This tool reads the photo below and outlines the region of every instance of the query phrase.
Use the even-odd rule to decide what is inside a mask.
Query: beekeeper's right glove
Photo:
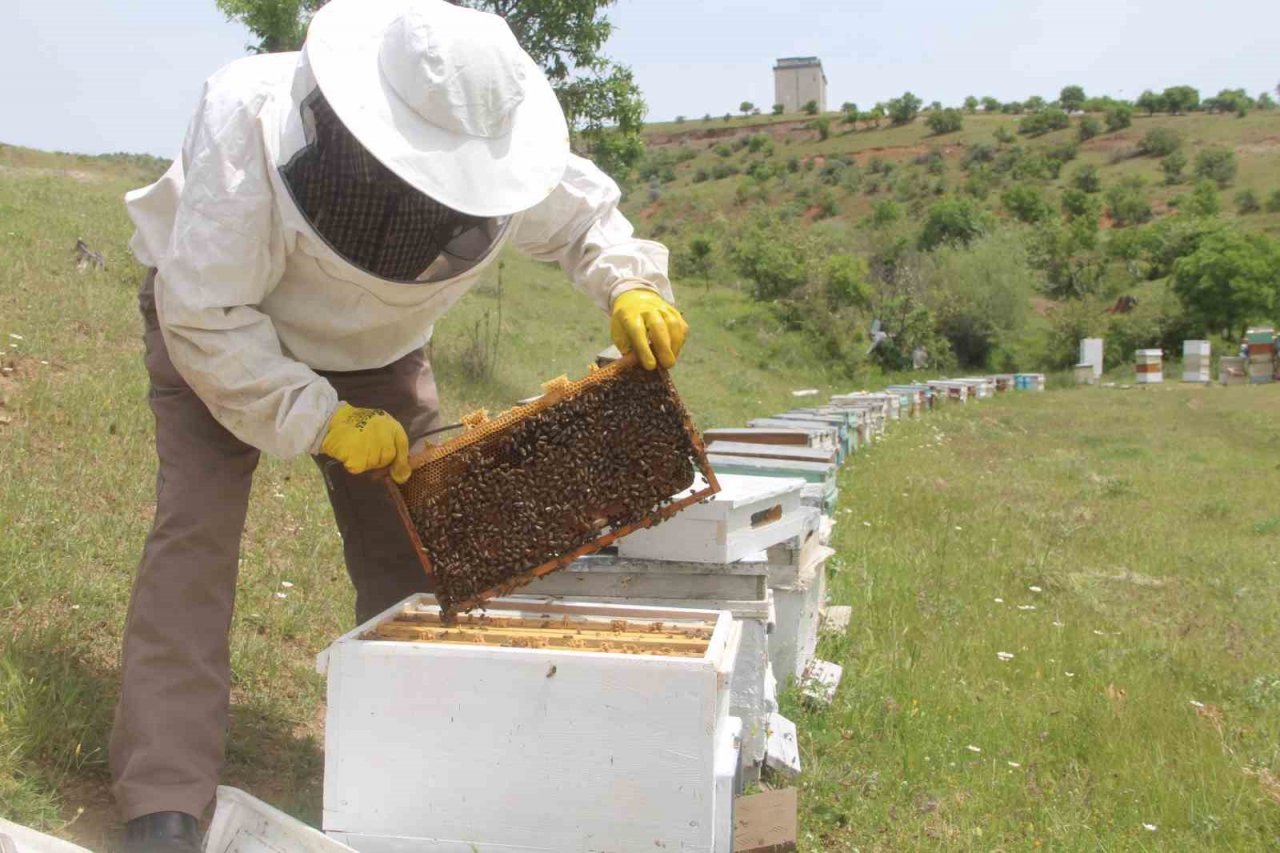
[[[357,474],[390,466],[391,477],[397,484],[407,481],[411,473],[408,458],[409,445],[406,431],[401,424],[386,412],[379,409],[357,408],[343,402],[330,420],[321,448],[323,453],[341,462],[349,473]]]

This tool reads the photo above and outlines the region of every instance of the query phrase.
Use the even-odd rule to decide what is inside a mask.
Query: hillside
[[[859,349],[840,345],[835,329],[853,329],[861,338],[875,317],[895,336],[871,364],[901,366],[914,347],[925,347],[938,369],[1061,369],[1073,363],[1075,338],[1092,333],[1109,338],[1108,360],[1126,363],[1137,346],[1161,346],[1176,352],[1184,338],[1214,336],[1220,350],[1235,344],[1218,336],[1227,325],[1280,319],[1275,282],[1280,274],[1280,109],[1247,113],[1131,114],[1131,125],[1109,132],[1104,114],[1057,114],[1068,126],[1045,133],[1022,133],[1038,116],[954,112],[964,124],[958,131],[936,134],[929,129],[929,111],[900,127],[885,119],[848,124],[840,114],[700,119],[649,126],[649,148],[627,202],[627,212],[674,251],[676,269],[686,278],[753,295],[785,322],[818,337],[851,373],[865,368]],[[1242,317],[1224,321],[1221,312],[1184,304],[1169,285],[1173,265],[1213,233],[1239,244],[1258,234],[1272,270],[1264,302],[1245,305]],[[1132,313],[1107,314],[1122,297]]]

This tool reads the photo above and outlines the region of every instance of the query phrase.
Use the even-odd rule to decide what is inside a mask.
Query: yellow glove
[[[625,354],[635,349],[644,368],[652,370],[659,364],[668,369],[674,365],[688,333],[688,326],[679,311],[654,292],[643,289],[635,289],[623,293],[614,300],[611,313],[611,337],[620,352]]]
[[[341,462],[350,473],[357,474],[390,466],[392,479],[397,483],[404,483],[411,474],[408,458],[409,443],[406,432],[399,422],[383,410],[354,407],[344,401],[331,419],[321,447],[323,453]]]

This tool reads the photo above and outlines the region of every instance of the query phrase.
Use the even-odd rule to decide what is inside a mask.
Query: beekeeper
[[[407,478],[410,442],[440,424],[435,384],[423,351],[435,322],[473,285],[508,244],[540,260],[557,261],[573,283],[610,314],[613,340],[649,367],[674,364],[688,329],[672,302],[664,247],[638,238],[618,210],[618,186],[587,160],[570,153],[566,121],[549,82],[500,17],[433,0],[334,0],[315,15],[302,52],[253,56],[233,62],[208,79],[179,158],[160,180],[125,199],[136,230],[131,249],[150,270],[139,292],[159,461],[156,516],[138,570],[124,634],[122,690],[110,746],[114,792],[127,823],[126,844],[130,851],[198,851],[196,820],[211,805],[223,763],[230,683],[228,642],[240,545],[253,472],[262,451],[286,458],[310,453],[320,465],[342,538],[360,621],[425,587],[425,578],[384,487],[360,473],[388,467],[396,480]]]

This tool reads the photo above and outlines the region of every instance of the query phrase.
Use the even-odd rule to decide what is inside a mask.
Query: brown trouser
[[[155,522],[143,550],[125,626],[122,659],[122,689],[110,745],[113,790],[125,820],[157,811],[178,811],[200,816],[212,802],[223,764],[229,707],[230,671],[229,638],[241,541],[252,478],[260,453],[223,428],[173,367],[158,327],[153,296],[154,270],[144,281],[139,294],[159,461]],[[356,619],[363,622],[412,593],[427,589],[425,576],[383,482],[348,474],[340,464],[317,457],[342,538],[347,569],[356,590]],[[417,351],[381,369],[325,374],[344,402],[387,410],[405,426],[412,440],[438,425],[438,403],[432,371],[423,354]]]

